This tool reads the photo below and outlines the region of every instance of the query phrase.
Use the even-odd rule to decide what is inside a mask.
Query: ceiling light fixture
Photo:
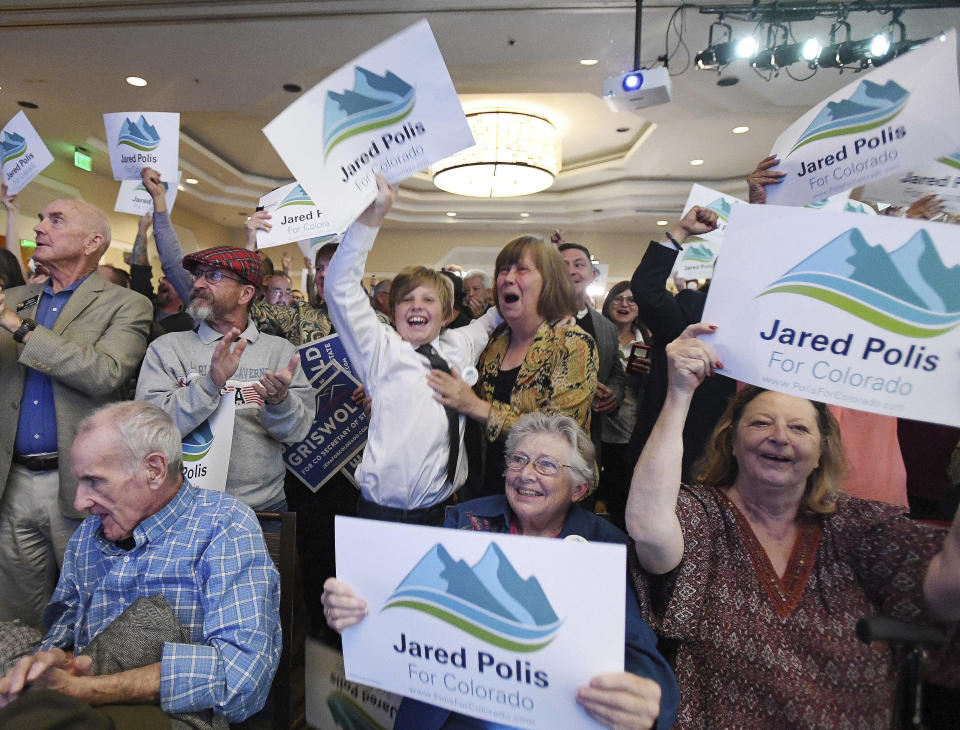
[[[454,194],[475,197],[510,197],[531,194],[549,188],[559,171],[561,160],[560,139],[556,127],[546,119],[526,112],[493,110],[471,113],[466,116],[476,142],[474,146],[435,163],[430,169],[434,184],[441,189]]]
[[[452,211],[450,211],[445,214],[448,217],[456,217],[457,215],[457,213]]]
[[[141,77],[135,76],[128,76],[125,80],[129,85],[137,87],[145,87],[148,82]]]
[[[737,126],[731,129],[733,134],[743,134],[749,132],[750,128],[751,127],[743,125],[745,126]]]
[[[187,178],[184,180],[187,184],[194,185],[198,184],[198,179],[194,178]]]
[[[704,164],[704,160],[702,159],[694,159],[690,161],[690,165],[693,166],[700,166]]]
[[[598,63],[598,59],[582,59],[578,62],[584,66],[593,66]]]
[[[521,218],[526,218],[530,217],[530,213],[526,212],[521,212],[520,215]]]
[[[664,226],[668,225],[669,222],[666,220],[658,220],[657,222],[656,220],[656,225],[660,226]]]

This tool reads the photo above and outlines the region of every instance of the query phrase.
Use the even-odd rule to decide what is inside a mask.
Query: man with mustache
[[[256,252],[222,245],[185,256],[182,266],[195,277],[186,311],[199,323],[195,331],[170,333],[155,340],[147,350],[137,387],[137,399],[154,403],[171,415],[184,438],[207,420],[217,408],[225,388],[235,386],[236,413],[230,462],[226,478],[226,491],[256,510],[285,511],[283,443],[297,443],[306,437],[314,416],[313,391],[299,365],[299,355],[287,340],[260,332],[249,316],[250,306],[262,278],[261,261]]]

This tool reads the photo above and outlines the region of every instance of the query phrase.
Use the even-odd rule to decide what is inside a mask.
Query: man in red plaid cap
[[[222,395],[233,389],[236,408],[231,452],[225,490],[255,509],[275,511],[285,509],[282,443],[297,443],[306,437],[314,417],[313,391],[299,365],[299,357],[293,345],[279,337],[259,332],[248,314],[262,276],[261,261],[256,252],[229,246],[219,246],[184,256],[183,267],[195,277],[186,311],[199,323],[195,331],[170,333],[155,340],[146,353],[137,388],[137,398],[159,405],[172,416],[184,438],[205,425],[220,405]]]

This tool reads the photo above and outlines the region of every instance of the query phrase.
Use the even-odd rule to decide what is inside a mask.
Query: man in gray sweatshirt
[[[283,490],[284,472],[281,443],[295,443],[305,439],[312,424],[315,410],[313,391],[301,369],[295,348],[285,339],[260,332],[249,317],[249,309],[262,275],[260,258],[255,252],[224,245],[185,256],[182,266],[195,277],[187,311],[199,324],[195,331],[169,333],[155,340],[146,352],[137,387],[137,399],[153,403],[171,415],[184,438],[214,414],[225,388],[234,385],[236,410],[232,446],[225,491],[254,509],[275,511],[286,508]]]

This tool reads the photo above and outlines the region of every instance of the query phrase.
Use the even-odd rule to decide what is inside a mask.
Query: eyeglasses
[[[634,297],[630,294],[624,294],[614,298],[612,303],[619,304],[621,303],[626,304],[635,304]]]
[[[522,453],[514,453],[507,458],[506,463],[507,469],[513,471],[520,471],[528,464],[532,463],[536,471],[543,476],[553,476],[557,474],[561,467],[571,468],[571,465],[562,464],[548,457],[542,456],[538,457],[534,460]]]
[[[207,282],[215,284],[220,282],[224,278],[240,282],[242,280],[237,277],[226,273],[223,270],[214,268],[214,269],[195,270],[192,275],[195,282],[201,278],[205,278]]]

